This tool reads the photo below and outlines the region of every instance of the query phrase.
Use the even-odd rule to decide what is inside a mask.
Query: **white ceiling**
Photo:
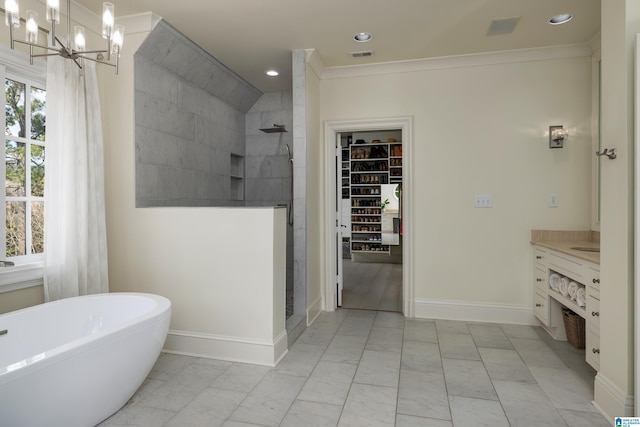
[[[590,42],[600,32],[600,0],[271,0],[110,0],[115,6],[116,17],[150,11],[157,14],[263,92],[291,90],[291,50],[314,48],[326,67],[339,67],[487,52]],[[512,34],[491,37],[486,34],[493,19],[521,17]],[[548,25],[549,18],[559,13],[572,13],[574,18],[566,24],[557,26]],[[100,16],[103,0],[75,0]],[[369,43],[358,43],[352,39],[357,32],[370,32],[375,37]],[[368,58],[352,58],[349,52],[373,49],[374,55]],[[276,78],[265,77],[264,71],[270,68],[278,69],[282,74]]]

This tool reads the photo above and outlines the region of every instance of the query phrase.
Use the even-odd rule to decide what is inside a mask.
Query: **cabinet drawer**
[[[553,252],[548,255],[549,261],[549,268],[580,283],[586,284],[587,279],[587,275],[585,263],[573,257],[556,252]]]
[[[547,253],[545,250],[540,248],[536,246],[534,246],[534,252],[533,250],[534,258],[534,265],[538,264],[541,266],[547,266],[547,257],[548,259]]]
[[[548,326],[549,320],[549,298],[545,291],[544,294],[537,292],[534,295],[534,314],[543,324]]]
[[[585,348],[585,356],[586,360],[595,370],[599,371],[600,361],[600,343],[599,330],[597,329],[586,327]]]
[[[548,269],[544,267],[534,266],[534,282],[535,288],[545,293],[547,292],[548,288]]]
[[[589,265],[587,267],[587,281],[586,285],[594,288],[595,289],[600,290],[600,275],[599,266]]]
[[[600,311],[600,301],[591,295],[587,295],[586,308],[586,315],[587,321],[591,323],[595,327],[599,328]]]

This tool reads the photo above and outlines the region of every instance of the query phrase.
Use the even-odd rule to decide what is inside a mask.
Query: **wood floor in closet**
[[[402,311],[402,264],[367,263],[354,262],[350,259],[343,259],[343,308],[361,309],[398,312]]]

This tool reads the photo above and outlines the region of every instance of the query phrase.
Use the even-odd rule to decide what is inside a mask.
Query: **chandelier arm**
[[[96,53],[105,53],[108,51],[106,50],[94,50],[88,51],[82,50],[84,51],[74,51],[74,53],[78,55],[82,55]]]
[[[31,57],[43,57],[56,56],[60,56],[60,55],[59,51],[58,53],[54,53],[40,54],[32,54]]]
[[[54,51],[59,52],[61,51],[61,49],[53,47],[30,43],[24,41],[18,40],[14,40],[15,42],[31,46]],[[35,56],[37,55],[32,55]]]
[[[77,53],[77,54],[79,58],[89,60],[100,64],[107,65],[112,67],[116,67],[116,65],[111,63],[100,60],[93,58],[85,56],[84,55],[85,52],[82,53],[84,54]]]
[[[55,35],[55,40],[57,41],[59,45],[65,47],[65,44],[61,42],[59,38],[56,36]]]

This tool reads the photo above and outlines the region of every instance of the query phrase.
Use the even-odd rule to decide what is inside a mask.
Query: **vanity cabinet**
[[[599,325],[600,313],[600,274],[599,269],[589,265],[588,272],[587,303],[587,315],[586,320],[587,324],[586,331],[586,360],[594,369],[599,370],[600,362],[600,329]]]
[[[535,247],[534,252],[534,314],[544,325],[548,325],[550,316],[549,295],[548,296],[549,288],[548,283],[549,275],[546,261],[547,253],[544,249]]]
[[[566,339],[562,308],[566,307],[585,319],[585,359],[594,369],[599,370],[600,348],[600,322],[600,280],[599,265],[569,254],[533,244],[533,312],[535,316],[542,324],[546,331],[556,339]],[[578,296],[568,294],[567,289],[557,285],[559,280],[570,284],[575,289],[583,289]]]

